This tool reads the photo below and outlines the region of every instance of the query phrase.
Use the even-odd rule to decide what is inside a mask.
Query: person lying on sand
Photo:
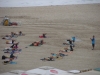
[[[46,61],[54,61],[54,57],[53,56],[49,56],[51,57],[41,59],[39,60]]]
[[[11,32],[11,37],[18,37],[18,34],[14,32]]]
[[[39,42],[34,42],[29,46],[39,46]]]
[[[74,51],[69,51],[67,52],[63,50],[59,50],[59,53],[68,54],[72,53]]]
[[[8,58],[10,58],[4,55],[2,56],[2,60],[4,60]]]
[[[5,35],[5,36],[1,38],[3,39],[10,40],[12,38],[11,35]]]
[[[13,53],[10,55],[10,59],[11,61],[18,58],[16,57],[18,56],[14,56]]]
[[[7,61],[4,63],[7,63],[15,59],[17,59],[17,56],[15,56],[12,54],[11,53],[10,57],[8,57],[4,55],[2,56],[2,60],[3,60]]]
[[[6,44],[14,44],[15,40],[12,39],[11,41],[9,40],[6,41]]]
[[[10,48],[14,48],[17,49],[19,44],[19,41],[18,43],[14,43],[11,47],[10,45]]]
[[[12,37],[17,36],[24,36],[25,34],[21,31],[17,32],[19,33],[11,32]]]
[[[69,43],[63,43],[63,45],[69,45]]]
[[[60,56],[61,57],[68,56],[68,55],[63,53],[59,53],[55,54],[56,53],[51,53],[52,56],[58,58]]]
[[[13,37],[18,37],[18,35],[16,33],[12,32],[11,33],[6,35],[1,39],[5,39],[9,40]]]
[[[66,48],[63,49],[65,50],[59,50],[59,52],[69,52],[67,51],[69,50],[67,46]]]
[[[10,59],[6,59],[8,60],[4,60],[3,63],[5,65],[10,63]]]
[[[11,56],[4,59],[2,60],[4,60],[3,63],[4,65],[8,64],[14,60],[15,59],[17,59],[17,56],[11,55],[9,55]]]
[[[17,32],[19,33],[12,32],[9,34],[2,37],[2,39],[6,39],[9,40],[13,37],[23,36],[26,35],[22,33],[22,31]]]
[[[18,23],[16,22],[10,22],[9,26],[18,26]]]
[[[59,50],[59,53],[62,53],[66,55],[67,54],[69,54],[73,52],[74,51],[70,51],[67,46],[66,48],[63,49],[65,50]]]
[[[39,41],[39,44],[42,45],[45,43],[43,39]]]
[[[21,33],[23,32],[21,31],[20,30],[18,35],[20,36],[24,36],[26,34]]]
[[[6,53],[11,53],[9,54],[14,53],[12,54],[16,53],[19,53],[23,50],[19,49],[12,48],[12,50],[7,50],[3,52]]]
[[[42,38],[47,38],[46,35],[46,33],[44,33],[40,36],[38,37]]]
[[[12,49],[13,48],[7,47],[2,50],[4,51],[11,51]]]
[[[38,41],[40,42],[34,42],[29,46],[36,46],[43,45],[45,42],[42,40]]]
[[[5,49],[1,51],[8,51],[8,52],[13,50],[14,49],[16,50],[14,51],[22,50],[19,48],[15,48],[5,47],[7,48],[3,48]]]
[[[17,32],[19,33],[11,32],[11,36],[14,37],[22,36],[26,35],[22,33],[22,31]]]
[[[68,54],[60,53],[59,54],[61,57],[68,56]]]

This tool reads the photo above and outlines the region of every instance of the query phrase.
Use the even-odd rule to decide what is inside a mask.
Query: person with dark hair
[[[44,43],[43,39],[42,41],[41,39],[39,42],[40,45],[43,45]]]
[[[26,34],[21,33],[23,32],[21,31],[20,30],[18,35],[20,36],[24,36]]]
[[[93,34],[93,38],[89,38],[91,39],[92,47],[93,47],[92,50],[94,50],[95,44],[95,36]]]
[[[43,33],[43,38],[46,38],[46,33]]]
[[[22,31],[19,31],[19,35],[22,35]]]
[[[13,59],[16,57],[12,54],[14,53],[11,53],[10,58],[14,58]]]
[[[12,52],[10,56],[10,61],[14,60],[16,58],[17,60],[17,56],[14,56]]]
[[[14,48],[16,48],[17,50],[19,43],[20,42],[16,43],[15,42]]]
[[[4,35],[6,36],[2,37],[2,39],[5,39],[10,40],[12,37],[9,35]]]
[[[44,44],[45,42],[42,40],[38,41],[40,42],[34,42],[31,44],[29,45],[32,46],[39,46]]]
[[[70,47],[70,51],[73,51],[73,45],[72,40],[68,39],[70,40],[66,40],[69,41]]]
[[[11,41],[7,40],[6,43],[7,44],[14,44],[15,40],[13,38]]]
[[[7,56],[3,55],[2,58],[3,61],[5,59],[8,58]]]
[[[53,56],[49,56],[51,57],[41,59],[39,60],[46,61],[54,61],[54,57]]]
[[[64,53],[60,53],[58,54],[62,57],[67,56],[69,55],[62,54]]]
[[[3,61],[4,66],[5,65],[10,63],[10,59],[7,59]]]
[[[14,37],[14,32],[11,32],[11,37]]]
[[[39,46],[39,42],[34,42],[29,46]]]
[[[14,43],[11,47],[10,45],[10,48],[14,48],[14,44],[15,45]]]
[[[8,57],[4,55],[2,56],[2,60],[4,60],[3,63],[5,65],[9,63],[10,61],[9,57]]]
[[[14,44],[15,40],[12,39],[12,44]]]
[[[10,48],[14,48],[17,49],[18,47],[19,42],[17,43],[13,43],[12,47],[11,45]]]

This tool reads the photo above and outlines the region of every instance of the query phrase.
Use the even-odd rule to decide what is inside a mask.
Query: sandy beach
[[[15,54],[18,55],[18,59],[17,60],[13,60],[17,62],[17,64],[13,65],[12,64],[4,65],[2,64],[2,60],[0,60],[0,73],[7,72],[13,70],[28,70],[43,66],[49,66],[61,69],[66,71],[69,70],[80,70],[100,67],[100,4],[86,4],[82,5],[72,5],[52,6],[32,7],[8,7],[10,8],[4,7],[0,7],[0,22],[2,21],[4,16],[8,16],[12,22],[18,22],[19,24],[19,26],[1,26],[0,24],[0,37],[4,35],[8,34],[13,31],[13,32],[17,32],[21,30],[22,32],[26,34],[25,36],[21,36],[17,38],[14,38],[19,42],[19,46],[22,50],[23,51],[19,54]],[[58,59],[54,61],[44,61],[46,62],[39,60],[42,58],[51,56],[50,53],[58,53],[58,51],[66,47],[66,46],[62,44],[62,43],[66,41],[66,39],[70,39],[73,36],[75,36],[77,40],[75,43],[75,47],[73,53],[70,54],[62,59]],[[47,33],[47,38],[44,39],[45,42],[47,42],[43,45],[39,47],[31,47],[29,46],[32,42],[41,40],[42,39],[38,37],[43,33]],[[95,50],[92,50],[91,42],[90,37],[91,39],[93,35],[95,35],[96,41],[96,43]],[[11,46],[7,44],[6,45],[5,40],[0,39],[1,44],[0,45],[0,50],[2,50],[6,47],[7,47]],[[5,55],[9,56],[9,54],[4,54],[3,51],[0,51],[0,57],[2,57],[2,55]],[[27,48],[24,47],[29,47]]]

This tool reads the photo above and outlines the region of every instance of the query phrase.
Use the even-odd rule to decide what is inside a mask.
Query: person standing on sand
[[[90,38],[91,40],[92,45],[93,49],[91,50],[94,50],[95,44],[95,36],[93,34],[93,38]]]

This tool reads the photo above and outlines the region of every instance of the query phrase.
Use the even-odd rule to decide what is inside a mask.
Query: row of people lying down
[[[17,32],[19,33],[12,32],[8,35],[3,36],[2,39],[7,39],[8,40],[12,38],[13,37],[23,36],[26,35],[22,33],[22,31]]]
[[[3,63],[6,64],[11,62],[15,59],[17,59],[17,56],[14,56],[13,53],[12,54],[11,53],[9,57],[8,57],[4,55],[2,57]]]
[[[13,43],[10,47],[3,50],[5,54],[6,53],[9,53],[11,55],[8,57],[4,55],[2,56],[2,60],[4,60],[3,63],[6,64],[11,62],[15,59],[18,59],[16,58],[18,57],[13,55],[17,52],[18,52],[22,51],[18,49],[19,42],[17,43]]]
[[[4,63],[8,63],[12,61],[18,57],[13,55],[13,54],[21,52],[21,48],[20,50],[18,46],[19,44],[19,42],[14,42],[17,40],[12,40],[14,39],[7,41],[6,40],[6,44],[12,44],[9,48],[5,48],[3,51],[5,52],[3,53],[9,53],[10,55],[10,57],[8,57],[4,55],[2,56],[2,60],[4,60],[3,64]],[[13,37],[18,36],[25,35],[21,32],[23,31],[19,31],[19,33],[17,34],[13,32],[10,32],[12,33],[8,36],[5,36],[8,38],[2,38],[5,39],[9,39]]]
[[[12,32],[8,35],[3,36],[2,39],[7,39],[8,40],[12,38],[13,37],[23,36],[26,35],[22,33],[22,31],[17,32],[19,33]],[[40,38],[47,38],[46,33],[44,33],[40,36],[38,37]]]
[[[47,58],[40,59],[40,60],[45,61],[53,61],[58,58],[63,58],[65,56],[69,56],[67,55],[73,52],[71,51],[67,48],[64,48],[64,50],[59,50],[59,52],[57,53],[51,53],[52,56],[51,56]]]

